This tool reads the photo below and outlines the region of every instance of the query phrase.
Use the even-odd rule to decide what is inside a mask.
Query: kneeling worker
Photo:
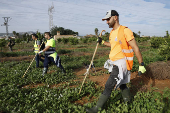
[[[62,71],[64,74],[65,72],[65,71],[62,65],[61,64],[61,60],[59,56],[57,54],[55,49],[56,43],[54,42],[56,42],[51,36],[50,32],[46,32],[44,33],[46,40],[47,38],[47,42],[44,49],[43,50],[39,52],[39,54],[43,52],[45,52],[44,68],[43,72],[43,76],[47,73],[48,67],[48,63],[50,62],[54,62],[58,68],[59,67]]]

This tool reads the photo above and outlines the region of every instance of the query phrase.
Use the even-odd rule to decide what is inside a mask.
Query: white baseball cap
[[[111,17],[112,16],[119,16],[119,15],[116,10],[109,10],[108,12],[107,10],[106,16],[101,20],[103,21]]]

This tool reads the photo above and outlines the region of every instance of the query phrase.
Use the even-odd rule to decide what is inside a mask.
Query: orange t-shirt
[[[111,32],[110,31],[109,41],[111,45],[111,48],[109,56],[110,60],[115,61],[121,59],[125,57],[124,52],[123,54],[122,49],[117,36],[118,36],[118,33],[120,26],[115,30],[113,28]],[[128,42],[129,41],[133,39],[134,39],[133,33],[129,28],[125,28],[124,31],[125,40]]]

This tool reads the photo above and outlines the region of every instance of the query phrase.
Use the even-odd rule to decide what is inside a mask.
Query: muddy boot
[[[63,74],[66,74],[66,72],[63,66],[62,65],[58,68],[60,68]]]
[[[47,72],[47,68],[44,68],[43,71],[42,75],[44,76]]]
[[[66,72],[63,68],[62,71],[62,73],[66,74]]]
[[[86,112],[89,113],[96,113],[100,110],[101,110],[104,104],[108,99],[109,97],[102,94],[101,95],[98,101],[96,106],[92,108],[86,108]]]
[[[125,104],[126,102],[130,103],[131,99],[131,97],[130,90],[127,88],[121,91],[124,102]]]

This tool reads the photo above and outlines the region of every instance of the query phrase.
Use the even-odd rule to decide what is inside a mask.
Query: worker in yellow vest
[[[41,54],[38,54],[39,50],[40,52],[41,41],[39,40],[37,35],[36,34],[32,34],[32,38],[34,41],[34,48],[33,49],[36,55],[35,59],[36,63],[36,68],[39,68],[39,61],[43,62],[45,61],[41,58]]]
[[[105,68],[110,72],[110,75],[105,85],[105,88],[103,92],[100,96],[96,106],[92,108],[88,108],[87,107],[86,112],[91,113],[97,113],[103,106],[110,96],[113,88],[117,89],[119,87],[121,90],[122,96],[125,103],[129,103],[131,99],[130,91],[126,85],[126,83],[130,82],[130,69],[131,71],[133,64],[133,62],[134,52],[139,62],[139,71],[140,73],[144,73],[146,70],[144,66],[143,59],[140,51],[138,46],[137,45],[132,31],[128,28],[119,24],[119,14],[114,10],[109,10],[108,12],[107,10],[106,16],[102,19],[103,21],[106,20],[106,22],[109,26],[109,28],[112,28],[109,38],[109,42],[104,41],[101,37],[98,38],[98,42],[106,46],[111,47],[110,53],[109,56],[110,59],[105,62],[104,67]]]
[[[61,60],[59,56],[56,52],[55,48],[56,46],[56,42],[51,36],[50,32],[46,32],[44,33],[46,40],[47,38],[47,42],[44,49],[38,53],[46,52],[45,53],[44,68],[43,72],[43,76],[47,73],[48,67],[49,62],[54,62],[58,68],[59,67],[62,71],[62,73],[66,73],[66,72],[61,64]]]

